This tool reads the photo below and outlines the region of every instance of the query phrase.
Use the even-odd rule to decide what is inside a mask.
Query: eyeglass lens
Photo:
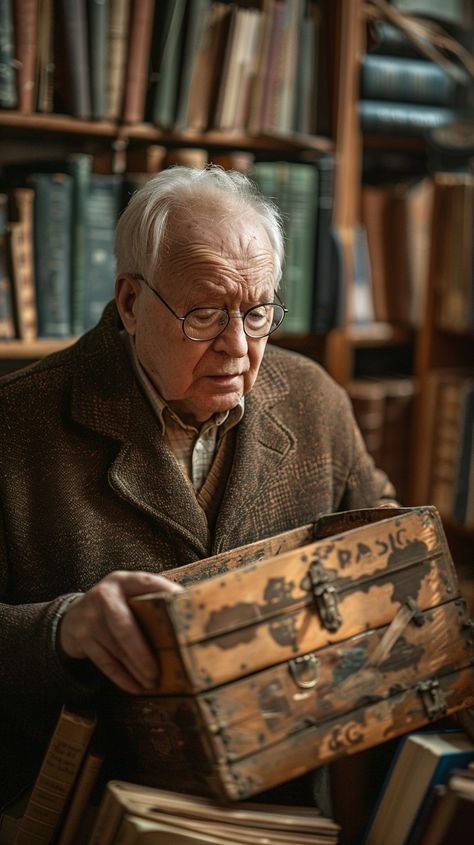
[[[228,324],[230,317],[227,311],[223,309],[205,308],[198,308],[187,314],[183,324],[184,331],[188,338],[198,340],[209,340],[219,335]],[[284,317],[284,308],[276,303],[257,306],[247,311],[243,319],[243,326],[247,337],[260,338],[267,336],[277,329]]]

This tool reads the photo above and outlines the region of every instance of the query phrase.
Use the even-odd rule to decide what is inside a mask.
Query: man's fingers
[[[110,603],[104,616],[104,620],[108,630],[108,634],[112,640],[111,648],[119,657],[139,683],[146,688],[151,688],[157,684],[159,673],[159,668],[156,658],[147,643],[128,605],[118,601]]]
[[[141,571],[134,572],[128,571],[119,571],[114,573],[114,579],[121,587],[126,596],[130,597],[151,592],[159,592],[163,591],[170,592],[179,592],[183,591],[183,587],[179,584],[172,581],[163,576]]]
[[[103,644],[96,641],[92,641],[88,643],[87,654],[89,658],[108,679],[125,692],[136,694],[143,693],[143,687],[126,670],[119,660],[105,648]]]

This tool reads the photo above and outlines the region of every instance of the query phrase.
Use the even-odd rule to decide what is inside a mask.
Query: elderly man
[[[242,175],[211,167],[203,171],[177,167],[159,174],[133,196],[118,225],[116,295],[98,326],[67,350],[4,379],[1,385],[1,507],[0,553],[1,795],[10,798],[33,776],[61,703],[68,698],[86,699],[97,690],[97,679],[104,676],[130,694],[141,692],[152,686],[158,668],[128,609],[128,597],[148,591],[181,589],[166,579],[166,570],[316,520],[322,513],[380,504],[394,494],[385,476],[374,468],[353,419],[347,396],[314,361],[266,344],[283,319],[285,311],[277,292],[283,261],[283,240],[277,212]]]

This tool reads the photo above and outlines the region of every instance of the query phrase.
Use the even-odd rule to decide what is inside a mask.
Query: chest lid
[[[155,593],[131,599],[131,606],[157,650],[177,646],[182,648],[219,640],[221,649],[232,649],[232,642],[247,637],[251,643],[255,626],[275,626],[282,616],[301,616],[301,625],[311,617],[312,648],[338,641],[368,628],[387,624],[400,606],[409,599],[422,611],[453,598],[458,593],[456,576],[439,515],[434,507],[419,507],[397,512],[393,517],[386,508],[386,518],[330,536],[191,585],[179,593]]]

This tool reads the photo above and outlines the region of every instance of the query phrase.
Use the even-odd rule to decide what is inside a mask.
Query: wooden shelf
[[[0,127],[18,132],[40,132],[61,135],[78,135],[108,138],[121,142],[125,145],[130,141],[176,145],[215,147],[234,149],[288,151],[297,153],[306,150],[322,154],[332,150],[335,146],[329,137],[298,134],[274,134],[250,136],[240,131],[231,132],[211,131],[203,133],[178,132],[164,131],[148,123],[125,125],[110,121],[101,121],[83,120],[66,115],[34,113],[26,115],[16,111],[5,111],[0,111]]]
[[[73,344],[78,339],[75,337],[64,339],[39,339],[31,341],[13,340],[0,341],[0,359],[6,360],[7,359],[37,359],[42,358],[54,352],[62,350]]]

